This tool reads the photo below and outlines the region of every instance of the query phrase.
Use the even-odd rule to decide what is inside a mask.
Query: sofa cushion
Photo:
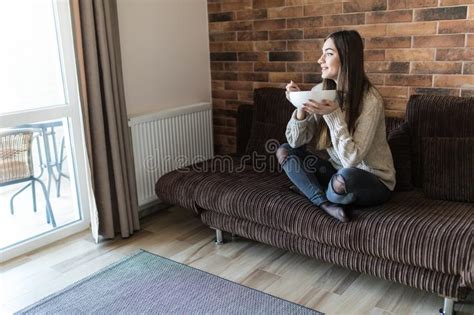
[[[216,173],[237,172],[249,166],[242,162],[240,157],[233,156],[217,156],[212,159],[197,163],[171,171],[160,177],[155,186],[155,191],[160,201],[168,204],[177,205],[192,210],[198,215],[201,210],[196,204],[194,196],[195,189],[199,183],[207,178],[211,174]]]
[[[474,187],[473,183],[474,177],[474,137],[464,138],[432,137],[424,137],[422,141],[423,163],[424,167],[423,180],[423,191],[428,197],[436,199],[471,202],[474,202]]]
[[[229,174],[212,174],[198,184],[194,195],[198,206],[204,209],[222,213],[232,217],[238,217],[324,244],[406,264],[423,267],[450,274],[459,274],[466,269],[464,265],[469,254],[469,250],[472,246],[471,223],[474,218],[473,204],[442,201],[424,198],[421,192],[414,191],[395,194],[389,202],[382,206],[353,210],[354,219],[345,225],[340,223],[309,202],[306,198],[289,191],[290,182],[284,173],[279,174],[264,172],[256,172],[249,169],[242,172]]]
[[[388,141],[391,151],[393,159],[396,172],[396,182],[395,191],[407,191],[413,189],[412,180],[411,158],[410,137],[407,124],[403,124],[396,129],[391,131],[388,137]]]

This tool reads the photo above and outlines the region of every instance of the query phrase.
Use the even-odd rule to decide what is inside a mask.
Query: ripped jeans
[[[280,146],[277,152],[278,159],[283,169],[289,178],[308,199],[314,204],[318,206],[325,202],[330,201],[333,203],[345,205],[351,204],[359,206],[373,206],[384,203],[389,199],[391,192],[375,175],[364,170],[353,167],[336,170],[330,162],[319,157],[304,149],[304,147],[293,148],[287,143]]]

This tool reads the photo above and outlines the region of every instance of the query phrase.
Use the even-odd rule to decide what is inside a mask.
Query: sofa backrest
[[[254,104],[252,107],[252,121],[248,140],[246,144],[244,153],[248,154],[257,153],[260,155],[269,156],[274,155],[278,145],[286,142],[285,132],[287,123],[294,109],[293,105],[285,98],[285,90],[280,88],[261,88],[254,91]],[[242,124],[248,127],[248,122],[242,122],[238,121],[237,124]],[[237,143],[241,142],[238,138]]]
[[[429,158],[439,160],[445,158],[449,161],[452,157],[453,151],[443,150],[443,146],[447,148],[445,143],[449,142],[453,143],[459,140],[464,142],[468,139],[474,139],[474,98],[459,97],[453,96],[423,95],[412,95],[407,105],[406,120],[410,136],[412,178],[413,184],[417,187],[422,188],[424,179],[426,179],[425,172],[431,171],[440,172],[447,171],[442,169],[434,170],[425,170],[426,164],[432,164]],[[465,172],[472,171],[474,161],[466,161],[465,168]],[[434,146],[439,146],[439,149],[429,157],[427,151],[435,150]]]

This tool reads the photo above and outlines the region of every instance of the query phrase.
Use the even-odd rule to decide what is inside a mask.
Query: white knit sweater
[[[326,150],[331,158],[329,160],[336,169],[355,167],[365,170],[377,176],[389,189],[393,191],[395,186],[395,172],[392,155],[386,137],[386,132],[383,99],[375,88],[371,88],[365,93],[361,106],[362,111],[355,123],[355,129],[353,135],[349,132],[347,123],[345,120],[345,115],[339,108],[330,114],[322,116],[329,127],[332,146]],[[287,125],[286,134],[287,140],[290,146],[295,148],[310,143],[314,136],[317,129],[318,120],[317,115],[309,115],[303,120],[296,120],[296,109]],[[312,89],[321,89],[323,85],[319,84]],[[307,148],[311,151],[312,148]]]

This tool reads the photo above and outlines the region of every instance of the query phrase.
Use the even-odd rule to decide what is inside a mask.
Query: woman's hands
[[[339,106],[337,102],[332,101],[328,100],[322,100],[321,102],[317,102],[313,100],[309,100],[308,102],[304,103],[304,105],[302,108],[305,112],[311,114],[326,115],[331,113],[336,110]]]
[[[292,81],[290,81],[290,83],[286,85],[286,97],[289,101],[290,100],[289,96],[289,92],[300,91],[300,88]],[[299,120],[304,120],[306,117],[306,112],[302,109],[297,109],[296,118]]]

